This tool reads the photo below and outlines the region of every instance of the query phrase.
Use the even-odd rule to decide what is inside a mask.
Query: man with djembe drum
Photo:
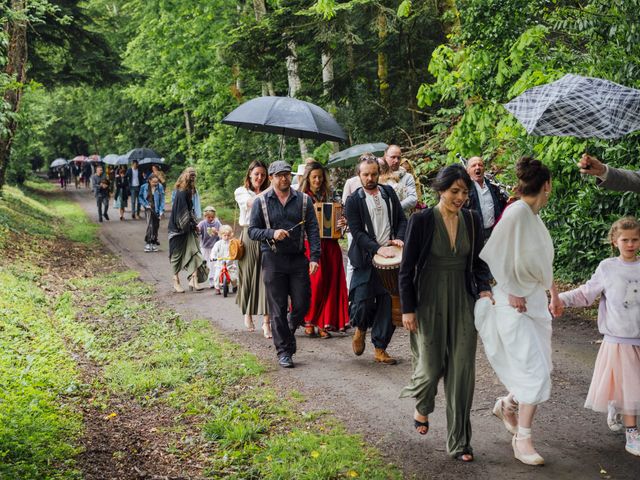
[[[353,238],[348,255],[354,271],[349,288],[350,312],[350,323],[355,329],[353,340],[353,350],[356,355],[361,355],[365,348],[365,337],[367,329],[371,327],[371,339],[375,349],[374,358],[376,362],[387,364],[396,364],[396,360],[388,355],[386,349],[392,337],[395,327],[392,322],[392,301],[390,293],[383,283],[373,263],[374,256],[390,259],[396,257],[399,266],[405,231],[407,222],[399,200],[392,187],[377,184],[380,168],[376,158],[364,157],[359,166],[359,176],[362,187],[358,188],[346,201],[345,210],[348,225]]]

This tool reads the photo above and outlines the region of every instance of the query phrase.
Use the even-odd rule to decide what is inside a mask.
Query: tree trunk
[[[3,98],[6,106],[3,132],[0,136],[0,196],[6,177],[6,173],[9,162],[12,144],[17,126],[16,115],[19,110],[24,84],[26,80],[27,42],[26,0],[11,0],[11,9],[14,13],[12,20],[8,21],[3,27],[8,40],[6,64],[4,71],[7,76],[15,82],[15,87],[6,91]]]
[[[333,53],[327,48],[321,53],[322,67],[323,93],[329,100],[327,106],[328,112],[335,116],[336,110],[335,103],[332,98],[332,92],[334,80]],[[331,142],[333,153],[339,151],[339,146],[338,142]]]
[[[295,41],[289,40],[287,44],[290,54],[287,56],[286,61],[287,73],[289,89],[289,97],[295,98],[301,87],[301,83],[298,71],[298,64],[297,49]],[[308,156],[308,149],[306,144],[302,138],[298,139],[301,157],[303,159]]]
[[[380,100],[383,106],[388,109],[390,105],[389,98],[388,67],[388,61],[386,53],[384,51],[384,43],[388,35],[388,25],[387,17],[383,9],[379,9],[377,19],[378,38],[379,42],[377,58],[378,58],[378,77]]]
[[[184,116],[185,122],[185,126],[187,145],[187,149],[189,158],[189,162],[193,161],[194,156],[192,150],[192,134],[193,136],[191,119],[188,111],[186,107],[183,107]]]

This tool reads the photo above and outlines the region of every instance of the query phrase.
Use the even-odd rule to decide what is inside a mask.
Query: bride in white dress
[[[551,238],[538,213],[547,204],[551,189],[551,177],[549,169],[540,162],[529,157],[522,157],[515,168],[519,183],[517,189],[521,199],[509,206],[494,229],[480,256],[488,265],[497,283],[494,289],[494,305],[487,299],[478,300],[475,309],[475,323],[491,365],[509,393],[506,397],[499,397],[492,412],[502,420],[508,431],[513,434],[512,444],[515,457],[527,465],[543,465],[545,460],[534,449],[531,437],[531,428],[537,405],[549,399],[551,386],[551,312],[555,316],[561,315],[562,307],[553,280],[553,262],[554,252]],[[551,304],[548,305],[546,290],[551,291]]]

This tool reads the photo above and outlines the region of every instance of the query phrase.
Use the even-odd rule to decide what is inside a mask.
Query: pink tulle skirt
[[[609,401],[614,401],[617,412],[626,415],[640,415],[640,346],[625,344],[611,343],[603,341],[599,350],[595,364],[593,376],[585,404],[585,408],[589,408],[599,412],[607,413]]]

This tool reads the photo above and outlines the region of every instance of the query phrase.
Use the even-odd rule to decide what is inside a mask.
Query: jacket
[[[156,214],[159,216],[164,213],[165,205],[165,197],[164,190],[161,184],[158,184],[154,193],[154,201]],[[150,183],[145,183],[141,186],[138,198],[139,198],[140,205],[144,208],[150,208],[150,203],[147,198],[149,191],[150,187]]]
[[[129,167],[125,175],[129,183],[129,186],[132,187],[133,168]],[[136,171],[138,179],[138,185],[141,189],[143,187],[144,181],[140,168],[139,167]]]
[[[497,222],[506,206],[507,199],[501,194],[499,187],[492,183],[487,178],[483,179],[488,186],[493,201],[494,213],[494,221]],[[469,196],[467,204],[468,208],[477,212],[482,216],[477,190],[474,184],[469,191]]]
[[[435,226],[435,219],[433,208],[429,208],[414,214],[409,221],[399,274],[399,285],[402,313],[413,313],[417,310],[419,283],[422,271],[429,267],[427,261],[430,254]],[[476,299],[480,291],[491,291],[490,282],[492,278],[489,268],[485,262],[479,258],[479,254],[484,245],[482,221],[480,213],[467,209],[462,209],[467,232],[470,237],[472,251],[468,258],[466,270],[466,284],[468,292]]]
[[[353,238],[348,254],[349,259],[354,269],[370,269],[372,265],[372,260],[380,246],[375,238],[373,224],[366,205],[366,193],[361,186],[351,195],[347,199],[345,206],[345,213],[348,225]],[[391,231],[391,239],[397,239],[404,240],[407,221],[397,195],[391,186],[379,185],[382,197],[389,208]]]

